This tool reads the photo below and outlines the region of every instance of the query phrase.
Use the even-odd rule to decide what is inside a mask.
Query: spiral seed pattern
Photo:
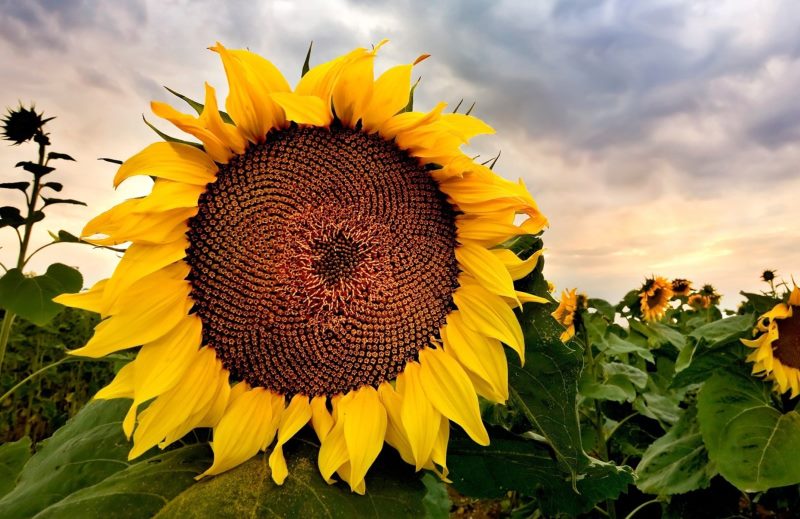
[[[778,330],[778,339],[774,341],[773,346],[774,349],[773,354],[785,365],[795,368],[800,369],[800,312],[796,306],[791,317],[784,319],[776,319]]]
[[[346,128],[291,128],[270,133],[266,142],[253,146],[221,167],[217,179],[198,200],[199,212],[189,223],[187,255],[195,310],[203,322],[204,343],[210,345],[234,378],[284,394],[333,395],[394,378],[440,328],[453,305],[452,294],[457,285],[455,213],[423,166],[381,137]]]

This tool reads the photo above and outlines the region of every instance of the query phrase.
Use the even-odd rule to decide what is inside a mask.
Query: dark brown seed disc
[[[793,307],[793,316],[786,319],[776,319],[778,330],[778,339],[773,342],[774,354],[784,365],[800,369],[800,307]]]
[[[199,212],[189,223],[187,258],[195,310],[203,322],[203,342],[213,347],[232,377],[282,394],[333,395],[394,378],[439,329],[452,306],[452,294],[457,284],[455,214],[424,167],[392,143],[353,129],[294,128],[270,133],[265,143],[253,146],[221,167],[216,180],[199,199]]]

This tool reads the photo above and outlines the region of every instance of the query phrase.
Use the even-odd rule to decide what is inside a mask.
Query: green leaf
[[[155,517],[160,518],[194,518],[285,517],[423,517],[426,511],[423,501],[427,489],[410,467],[390,455],[383,455],[371,469],[366,479],[367,491],[364,497],[354,493],[344,484],[328,485],[320,475],[317,466],[318,446],[296,439],[284,447],[290,475],[282,486],[273,484],[265,455],[255,457],[236,468],[215,477],[204,480],[190,487],[167,504]]]
[[[410,87],[408,103],[400,112],[409,112],[413,111],[414,99],[414,93],[416,88],[421,80],[420,76],[411,88]]]
[[[668,344],[673,346],[679,353],[686,347],[686,338],[680,331],[670,326],[656,322],[648,323],[648,328],[654,333],[653,337],[660,342],[660,345],[663,346]]]
[[[49,182],[42,184],[41,188],[48,188],[53,190],[57,192],[59,192],[63,189],[63,185],[61,183],[55,182]]]
[[[36,177],[40,177],[50,173],[56,169],[51,167],[40,165],[36,163],[28,161],[23,161],[17,163],[14,167],[21,167],[25,170],[31,173]]]
[[[625,384],[624,381],[615,381],[618,383],[609,383],[589,382],[580,386],[580,394],[585,397],[600,400],[605,400],[617,402],[633,401],[636,396],[635,388],[629,383]]]
[[[37,519],[75,517],[84,519],[125,518],[138,518],[151,517],[187,488],[195,483],[194,478],[208,467],[210,460],[210,450],[207,445],[196,444],[178,448],[136,463],[111,475],[97,483],[77,491],[48,507],[36,515]]]
[[[483,447],[476,444],[464,435],[455,431],[448,447],[448,466],[453,486],[462,494],[470,497],[491,499],[501,497],[511,490],[530,496],[534,495],[539,487],[554,477],[569,478],[569,472],[560,470],[553,454],[544,444],[512,434],[493,427],[490,432],[491,442],[489,446]]]
[[[197,143],[176,138],[164,133],[152,124],[143,116],[142,117],[146,125],[156,133],[160,137],[165,141],[189,145],[195,147],[199,149],[203,149],[203,146],[199,143]]]
[[[646,388],[648,377],[647,373],[636,367],[628,364],[614,362],[610,362],[602,365],[603,372],[608,379],[615,376],[620,376],[629,381],[635,386],[641,389]]]
[[[778,299],[769,296],[741,291],[740,294],[746,298],[747,300],[745,307],[750,309],[757,314],[762,314],[767,312],[780,302]]]
[[[712,322],[694,329],[688,336],[699,341],[701,339],[705,342],[708,348],[712,348],[736,341],[740,338],[744,337],[752,331],[755,321],[755,316],[751,314],[734,316]]]
[[[642,346],[633,343],[620,337],[613,333],[609,333],[603,342],[596,344],[598,349],[608,355],[620,355],[629,353],[633,353],[645,360],[650,362],[654,362],[654,356],[650,350]]]
[[[698,396],[698,417],[701,433],[710,457],[716,464],[720,475],[742,491],[758,491],[800,483],[800,465],[797,461],[797,454],[800,450],[800,415],[796,410],[783,414],[772,405],[770,391],[767,384],[750,376],[733,372],[717,372],[705,382]]]
[[[618,498],[621,493],[626,491],[629,485],[634,484],[634,472],[629,466],[617,466],[612,463],[607,463],[592,459],[590,465],[585,468],[583,476],[578,482],[574,489],[568,480],[551,476],[547,484],[535,496],[540,504],[544,513],[548,516],[553,517],[561,513],[573,517],[589,512],[599,503],[604,501]]]
[[[702,438],[697,420],[697,408],[691,405],[681,416],[675,425],[663,436],[654,442],[645,452],[636,470],[637,478],[637,486],[642,492],[661,495],[669,495],[680,494],[707,487],[712,477],[717,474],[714,464],[710,462]]]
[[[450,510],[452,507],[452,503],[448,495],[447,488],[439,478],[430,473],[425,473],[421,480],[426,489],[426,494],[423,500],[423,505],[425,509],[425,515],[426,519],[446,519],[450,517]]]
[[[76,200],[72,199],[68,199],[50,198],[42,197],[44,203],[43,207],[56,204],[66,204],[79,205],[86,206],[87,204],[81,201]]]
[[[82,241],[80,238],[64,230],[59,230],[56,236],[54,237],[57,241],[67,243],[81,243]]]
[[[61,153],[55,152],[49,152],[48,155],[48,160],[58,159],[65,160],[74,161],[76,160],[69,155]]]
[[[124,400],[96,401],[89,404],[50,438],[46,440],[38,451],[25,465],[19,475],[15,488],[0,500],[0,516],[10,519],[15,518],[32,517],[49,506],[65,498],[77,490],[96,484],[110,475],[126,468],[130,464],[125,461],[130,446],[122,434],[120,421],[131,401]]]
[[[310,69],[310,58],[313,45],[313,40],[312,40],[309,45],[305,59],[302,68],[301,73],[301,77],[304,77],[308,72]]]
[[[49,266],[44,276],[27,277],[18,269],[14,268],[9,270],[0,280],[0,306],[40,326],[44,325],[64,308],[60,305],[51,300],[58,295],[65,293],[77,292],[81,289],[83,280],[80,272],[74,268],[58,263]]]
[[[8,226],[13,228],[17,228],[25,223],[25,220],[22,216],[18,208],[10,206],[0,207],[0,228]]]
[[[31,456],[31,439],[27,436],[15,442],[8,442],[0,445],[0,498],[12,490],[16,482],[18,476],[24,465]]]
[[[165,86],[164,88],[174,95],[182,100],[191,106],[195,110],[198,115],[202,114],[204,108],[204,104],[198,102]],[[225,123],[234,124],[232,120],[226,112],[220,111],[218,112]],[[149,126],[155,130],[155,128],[148,123]]]
[[[25,192],[30,185],[30,182],[10,182],[8,183],[0,183],[0,189],[17,189]]]
[[[615,310],[613,306],[605,300],[596,298],[591,298],[587,301],[589,308],[595,309],[603,316],[609,321],[613,321],[615,317]]]
[[[693,347],[687,347],[685,351],[690,351],[691,357],[687,359],[679,357],[681,365],[676,364],[676,373],[669,387],[675,388],[700,383],[706,380],[717,370],[729,370],[742,363],[747,354],[750,350],[739,342],[735,341],[720,347],[710,348],[706,347],[704,342]]]

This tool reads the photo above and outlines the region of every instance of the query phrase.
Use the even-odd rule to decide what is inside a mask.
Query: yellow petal
[[[205,104],[202,112],[200,118],[206,128],[212,132],[219,139],[223,146],[229,150],[234,154],[238,155],[243,153],[247,145],[247,140],[234,125],[227,123],[223,120],[219,111],[214,88],[207,83],[205,85]]]
[[[418,472],[429,459],[437,434],[437,427],[440,422],[440,414],[433,406],[425,394],[420,377],[420,365],[416,362],[412,361],[407,363],[403,371],[398,377],[404,379],[402,392],[401,417],[403,428],[406,434]]]
[[[372,96],[373,88],[373,72],[374,52],[368,52],[364,51],[363,54],[343,64],[341,71],[332,91],[333,106],[337,116],[344,126],[354,127],[363,114],[364,109]]]
[[[206,190],[206,186],[201,186],[161,179],[157,179],[150,194],[146,198],[142,199],[135,209],[136,213],[161,212],[175,209],[196,207],[198,204],[198,198]]]
[[[369,133],[377,131],[384,123],[401,110],[408,104],[412,69],[413,65],[409,64],[392,67],[381,75],[375,82],[372,96],[363,113],[362,120],[362,128]]]
[[[108,283],[108,278],[97,282],[88,290],[82,292],[71,294],[62,294],[54,298],[53,301],[68,307],[77,308],[101,314],[105,313],[105,306],[103,303],[104,292]]]
[[[136,357],[134,403],[133,408],[173,388],[182,378],[197,351],[200,347],[202,338],[202,328],[200,320],[196,315],[187,315],[175,327],[162,337],[143,346]],[[129,437],[133,430],[135,411],[123,421],[123,428]]]
[[[323,100],[318,97],[312,95],[302,96],[295,93],[277,93],[272,95],[272,98],[285,112],[287,120],[300,124],[321,127],[328,127],[332,121],[332,115],[330,109]]]
[[[521,328],[512,310],[498,297],[474,283],[469,283],[463,274],[460,279],[461,285],[453,294],[453,300],[460,311],[464,322],[468,327],[475,331],[499,340],[518,352],[524,364],[524,340]]]
[[[135,368],[135,360],[124,365],[119,371],[111,382],[95,394],[94,398],[104,400],[119,398],[133,398],[134,392]]]
[[[166,120],[175,125],[178,129],[195,137],[203,143],[204,151],[216,162],[226,163],[232,155],[231,151],[225,146],[215,134],[206,128],[200,118],[179,112],[171,106],[165,103],[153,101],[151,104],[151,110],[156,116]]]
[[[496,245],[516,236],[528,234],[528,231],[510,223],[501,222],[492,217],[485,218],[466,217],[462,215],[456,218],[458,240],[462,243],[472,242],[485,247],[491,247]]]
[[[386,412],[379,399],[377,391],[372,386],[365,386],[355,391],[352,400],[342,404],[343,433],[350,463],[350,478],[349,483],[352,489],[363,481],[367,471],[379,454],[383,444],[387,425]]]
[[[474,388],[467,375],[456,360],[447,355],[443,350],[425,348],[418,352],[421,366],[420,377],[426,394],[431,402],[443,415],[460,425],[475,442],[481,445],[489,445],[489,440],[488,434],[481,420],[477,397]]]
[[[289,87],[282,75],[274,65],[262,57],[245,50],[229,50],[219,43],[210,49],[220,54],[229,84],[229,94],[226,101],[226,109],[240,131],[250,141],[256,143],[264,141],[267,133],[274,128],[281,128],[285,126],[285,119],[283,111],[270,97],[273,92],[289,92]]]
[[[456,113],[442,114],[442,121],[450,127],[451,131],[457,135],[465,144],[474,136],[482,134],[492,134],[496,131],[490,126],[476,117],[469,115]]]
[[[277,436],[278,434],[277,442],[269,458],[269,464],[272,474],[273,481],[278,485],[282,485],[288,474],[288,470],[282,449],[283,445],[301,429],[312,418],[312,412],[308,397],[303,395],[298,394],[293,397],[289,405],[281,416]]]
[[[196,425],[190,418],[200,409],[207,409],[217,392],[224,369],[211,348],[203,348],[195,353],[194,357],[179,383],[167,392],[159,396],[141,413],[138,425],[134,433],[134,445],[129,455],[129,459],[133,459],[159,443],[172,431],[180,427],[185,427],[188,431]]]
[[[182,279],[175,279],[170,276],[170,270],[163,269],[144,278],[120,300],[119,311],[97,325],[94,335],[84,347],[68,352],[72,354],[98,358],[113,352],[154,341],[170,332],[180,321],[184,319],[192,304],[189,295],[191,288],[189,283]]]
[[[205,185],[215,180],[218,167],[206,153],[192,146],[180,143],[158,142],[150,145],[142,151],[125,161],[120,167],[114,179],[115,188],[124,180],[136,175],[147,175],[188,184]]]
[[[383,382],[378,389],[380,399],[387,413],[387,419],[386,442],[397,450],[403,460],[408,464],[415,465],[414,456],[402,422],[401,414],[402,398],[395,390],[389,382]]]
[[[455,248],[456,259],[464,270],[474,276],[484,288],[498,295],[517,300],[513,280],[501,261],[491,252],[485,248],[474,244],[467,243]]]
[[[380,129],[380,135],[387,140],[392,140],[398,136],[412,131],[425,126],[440,118],[443,110],[447,106],[446,103],[438,103],[429,113],[407,112],[396,115],[384,124]]]
[[[184,235],[174,242],[159,244],[134,243],[128,247],[108,283],[104,292],[103,306],[110,308],[124,291],[132,285],[146,276],[184,258],[189,245],[188,238]]]
[[[514,281],[519,280],[531,273],[537,265],[543,251],[540,250],[531,255],[528,259],[524,260],[520,259],[515,253],[507,249],[500,248],[490,250],[503,264],[511,276]]]
[[[214,454],[214,461],[211,467],[195,479],[210,475],[216,475],[237,466],[255,455],[261,448],[264,437],[274,435],[274,430],[270,432],[273,422],[273,398],[269,391],[262,388],[255,388],[244,393],[234,400],[214,429],[212,447]]]
[[[503,347],[497,339],[487,337],[470,329],[463,321],[461,311],[451,311],[447,317],[447,325],[441,329],[441,336],[445,346],[445,351],[453,355],[466,370],[478,393],[485,398],[498,403],[504,403],[508,398],[508,369]]]
[[[324,396],[318,396],[311,399],[311,404],[312,415],[311,420],[312,426],[320,442],[324,441],[333,426],[333,418],[327,408],[327,398]]]
[[[86,224],[82,232],[85,241],[98,245],[116,245],[131,241],[155,244],[164,244],[178,240],[188,230],[187,221],[197,213],[198,207],[181,208],[154,213],[143,213],[138,211],[138,207],[144,202],[140,199],[134,199],[122,203],[99,215]],[[95,235],[105,235],[106,237],[91,237]]]
[[[447,468],[446,461],[447,446],[449,441],[450,423],[449,418],[442,416],[440,426],[438,430],[437,438],[432,451],[432,461],[441,467],[441,472],[440,477],[445,480],[449,472]]]
[[[344,436],[344,421],[342,409],[354,398],[354,392],[350,391],[347,395],[337,399],[332,399],[334,425],[326,436],[321,442],[318,458],[318,464],[320,472],[323,477],[329,484],[334,483],[330,476],[348,462],[348,451]]]

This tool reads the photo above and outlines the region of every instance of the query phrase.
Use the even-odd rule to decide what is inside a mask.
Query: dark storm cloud
[[[760,118],[761,103],[719,106],[718,82],[731,78],[749,82],[760,75],[771,58],[795,60],[800,56],[800,34],[792,20],[800,20],[800,4],[788,2],[760,17],[756,5],[719,20],[716,3],[613,1],[512,2],[454,1],[446,2],[396,2],[379,4],[355,2],[362,10],[389,11],[413,36],[409,38],[451,67],[455,75],[477,88],[482,113],[489,113],[507,129],[516,125],[531,139],[556,139],[567,144],[565,151],[598,156],[611,149],[626,149],[630,157],[666,161],[693,177],[720,176],[720,157],[734,157],[750,145],[775,146],[796,140],[800,133],[800,119],[794,93],[800,86],[800,77],[795,77],[794,87],[774,102],[784,107],[770,116],[753,122],[748,130],[735,126],[721,128],[728,149],[708,148],[704,150],[681,143],[650,142],[650,134],[673,115],[687,114],[702,119],[721,115],[743,120]],[[610,184],[636,182],[642,173],[619,167],[608,178]],[[794,173],[787,169],[770,175],[787,176]],[[767,99],[775,93],[763,92]]]
[[[82,30],[105,32],[123,40],[134,40],[137,34],[137,30],[147,19],[145,6],[141,2],[131,1],[98,2],[87,0],[64,1],[60,0],[30,0],[26,1],[2,0],[0,4],[0,37],[27,53],[34,49],[43,47],[53,50],[66,51],[72,38]]]

